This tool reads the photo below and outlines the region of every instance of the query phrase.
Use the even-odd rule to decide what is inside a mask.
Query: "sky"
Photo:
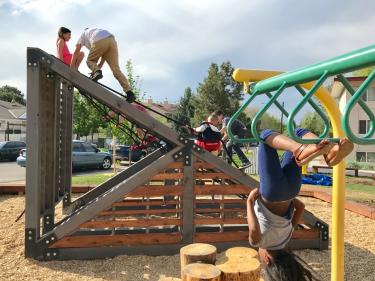
[[[131,58],[134,68],[134,73],[142,79],[140,86],[146,97],[151,97],[156,101],[178,102],[187,86],[194,90],[207,75],[207,71],[211,63],[219,64],[229,60],[234,67],[286,71],[295,69],[357,49],[374,44],[375,8],[375,1],[369,0],[350,1],[346,0],[323,1],[283,0],[233,0],[229,1],[217,0],[108,0],[104,1],[82,0],[0,0],[0,60],[2,64],[0,68],[0,86],[7,84],[18,88],[26,95],[26,47],[38,47],[52,54],[56,54],[56,40],[58,27],[65,26],[72,30],[72,38],[68,43],[71,53],[81,32],[87,27],[107,29],[114,34],[117,41],[120,55],[120,66],[125,73],[125,62]],[[100,81],[118,90],[122,90],[106,65],[103,70],[104,78]],[[84,61],[79,70],[86,75],[89,71]],[[286,97],[286,102],[293,100]]]

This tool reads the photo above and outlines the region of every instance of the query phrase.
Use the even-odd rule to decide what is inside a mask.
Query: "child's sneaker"
[[[97,82],[99,80],[103,78],[102,71],[100,70],[96,70],[95,72],[91,73],[90,77],[93,81]]]
[[[136,99],[135,95],[134,94],[131,90],[127,91],[126,92],[126,101],[129,103],[131,103],[135,101]]]

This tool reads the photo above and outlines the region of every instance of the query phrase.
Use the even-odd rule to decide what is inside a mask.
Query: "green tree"
[[[16,102],[23,105],[26,105],[26,102],[24,98],[24,94],[19,90],[15,87],[14,87],[6,85],[1,87],[0,88],[0,100],[1,100],[9,102],[15,101]]]
[[[225,115],[232,116],[237,110],[243,97],[241,90],[242,90],[242,84],[235,82],[232,78],[233,68],[230,62],[224,62],[219,66],[213,62],[208,71],[208,75],[199,85],[197,89],[197,94],[193,100],[193,105],[195,109],[195,114],[193,120],[193,125],[198,125],[210,115],[214,111],[219,109],[222,110]],[[241,121],[246,121],[246,117],[243,113],[240,117]]]
[[[82,136],[86,136],[90,134],[90,129],[89,120],[90,110],[87,104],[86,100],[82,95],[77,92],[75,92],[73,96],[73,133],[76,134],[76,139],[80,139]]]
[[[121,120],[121,126],[115,126],[117,124],[109,123],[110,132],[112,136],[116,136],[117,140],[121,143],[131,144],[135,141],[132,139],[137,137],[135,125],[127,120]],[[135,75],[133,65],[131,60],[126,61],[126,68],[127,78],[131,88],[137,99],[143,99],[145,95],[141,88],[141,83],[142,81],[139,75]],[[130,132],[123,127],[129,128]]]
[[[319,114],[314,111],[315,112],[309,112],[304,115],[301,121],[301,127],[308,129],[317,135],[320,135],[324,130],[324,123]]]
[[[280,119],[276,117],[269,114],[270,113],[265,112],[260,120],[257,125],[258,126],[257,131],[259,132],[262,130],[267,129],[271,129],[280,132],[281,127],[281,123]],[[253,107],[246,110],[247,115],[251,118],[249,119],[252,120],[258,112],[260,108],[258,108]],[[251,127],[251,122],[249,122],[249,128],[248,126],[249,132]]]
[[[194,96],[192,91],[190,87],[185,88],[184,96],[180,99],[179,105],[176,111],[172,116],[172,118],[176,120],[180,123],[185,124],[191,126],[191,121],[194,116],[194,112],[195,108],[194,109],[193,102]],[[187,137],[189,134],[186,130],[182,128],[180,124],[173,123],[172,128],[176,130],[179,134],[185,137]]]

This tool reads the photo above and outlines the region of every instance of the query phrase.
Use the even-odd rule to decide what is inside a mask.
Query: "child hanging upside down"
[[[194,132],[197,133],[197,139],[195,140],[195,144],[211,152],[215,152],[218,153],[220,149],[221,145],[221,134],[218,128],[213,125],[218,123],[218,118],[217,116],[212,114],[208,117],[207,121],[200,123],[202,124],[198,127],[194,128]]]
[[[296,260],[296,256],[284,249],[292,237],[293,228],[298,224],[304,209],[304,204],[296,198],[301,188],[301,166],[320,155],[324,156],[329,166],[336,165],[348,155],[353,149],[353,144],[346,139],[342,139],[338,145],[323,139],[319,144],[300,144],[285,136],[271,130],[264,130],[260,135],[262,141],[259,145],[259,153],[258,157],[260,182],[260,188],[253,189],[250,193],[247,202],[247,217],[249,229],[249,243],[258,249],[260,259],[265,265],[266,280],[291,281],[318,280],[313,278],[312,273]],[[317,138],[316,135],[305,129],[296,129],[296,135],[301,138]],[[285,150],[280,164],[277,150]]]

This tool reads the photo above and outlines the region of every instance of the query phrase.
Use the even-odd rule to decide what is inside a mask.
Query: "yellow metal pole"
[[[336,281],[344,281],[344,217],[345,189],[345,161],[343,161],[333,168],[333,182],[332,205],[332,235],[331,258],[331,280]],[[337,105],[327,90],[323,87],[318,89],[315,95],[321,101],[327,112],[331,121],[334,137],[344,137],[344,132],[341,126],[341,114]],[[255,82],[283,73],[279,71],[250,70],[246,69],[236,69],[233,74],[233,78],[237,81],[242,83]],[[311,89],[313,83],[311,82],[300,85],[306,89]]]

